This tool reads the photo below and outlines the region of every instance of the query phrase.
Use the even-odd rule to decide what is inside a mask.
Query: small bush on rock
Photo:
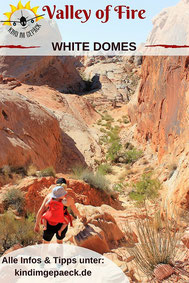
[[[72,178],[75,179],[82,179],[82,175],[85,170],[87,170],[87,168],[80,165],[75,165],[72,169]]]
[[[1,253],[5,252],[5,250],[9,249],[9,248],[18,243],[19,243],[24,246],[31,245],[35,244],[40,241],[41,237],[42,236],[34,232],[34,222],[29,219],[16,220],[14,215],[9,212],[4,213],[6,214],[0,215],[0,232],[1,230],[0,237],[0,247]]]
[[[79,166],[75,166],[77,167],[72,168],[73,174],[73,178],[74,178],[82,180],[87,183],[92,187],[103,191],[103,190],[108,192],[109,190],[109,183],[107,179],[103,176],[102,172],[97,171],[95,174],[93,171],[90,170],[90,169]]]
[[[42,177],[46,177],[51,176],[55,177],[56,172],[55,171],[53,167],[49,167],[47,168],[46,168],[40,171],[39,176]]]
[[[125,155],[125,163],[127,164],[131,164],[135,162],[140,158],[141,158],[143,154],[142,150],[138,150],[135,148],[132,149],[127,151],[126,151],[124,155]]]
[[[113,172],[111,165],[110,165],[106,163],[99,165],[98,170],[99,173],[103,175],[114,173]]]
[[[91,171],[87,170],[82,173],[82,179],[92,187],[103,191],[104,189],[104,191],[108,191],[109,189],[109,183],[105,177],[100,173],[99,172],[95,173],[94,173]]]
[[[118,160],[119,151],[121,150],[122,146],[120,142],[118,141],[120,140],[117,140],[113,141],[108,149],[106,157],[108,161],[109,159],[112,162],[116,162],[117,158]]]
[[[118,183],[114,185],[113,188],[114,191],[120,193],[121,195],[124,191],[124,187],[123,183]]]
[[[11,173],[11,169],[9,165],[4,165],[2,169],[2,174],[3,172],[4,176],[9,176]]]
[[[110,155],[112,161],[116,163],[130,164],[134,164],[138,159],[142,157],[143,153],[141,150],[136,150],[138,149],[134,148],[130,150],[125,151],[121,150],[122,146],[116,143],[115,143],[109,148],[108,155],[109,157]]]
[[[114,118],[108,114],[105,114],[102,118],[102,120],[104,120],[108,122],[113,122],[114,120]]]
[[[24,207],[24,205],[25,201],[23,192],[22,192],[18,189],[13,188],[9,190],[3,195],[3,204],[6,211],[9,207],[10,207],[17,210],[20,214],[23,211]]]
[[[28,166],[30,167],[27,168],[27,176],[36,176],[37,172],[37,167],[36,169],[35,165],[32,164]]]
[[[145,201],[147,199],[154,199],[158,197],[159,193],[158,191],[160,190],[161,186],[160,182],[158,179],[154,179],[150,176],[153,174],[143,174],[140,181],[139,181],[135,184],[132,185],[133,189],[133,190],[129,195],[131,199],[136,201],[137,203],[141,203]]]

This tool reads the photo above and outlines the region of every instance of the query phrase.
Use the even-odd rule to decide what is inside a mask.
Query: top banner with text
[[[29,1],[25,0],[9,0],[0,2],[0,55],[48,55],[52,56],[71,55],[77,56],[84,55],[106,55],[110,56],[153,55],[168,55],[176,56],[189,54],[189,28],[188,24],[189,16],[189,0],[164,0],[159,1],[143,0],[98,0],[94,1],[82,0],[33,0]]]

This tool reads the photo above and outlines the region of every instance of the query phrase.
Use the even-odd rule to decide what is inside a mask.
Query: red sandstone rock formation
[[[120,208],[120,203],[116,200],[111,198],[111,196],[104,192],[90,187],[90,185],[82,181],[76,180],[67,180],[68,188],[67,190],[70,196],[74,198],[75,202],[80,203],[85,205],[100,206],[103,204],[109,205],[115,208]],[[41,178],[29,178],[23,179],[19,186],[16,187],[22,191],[26,192],[25,199],[26,197],[26,210],[33,212],[37,212],[42,203],[45,196],[51,192],[51,185],[55,184],[55,177],[45,177]]]
[[[52,190],[51,184],[53,186],[56,182],[56,177],[44,177],[40,178],[34,177],[27,177],[19,181],[19,185],[6,185],[0,189],[0,213],[3,212],[2,195],[10,188],[15,188],[20,190],[24,192],[26,201],[25,206],[25,211],[34,212],[36,213],[41,205],[46,195],[48,195]],[[116,194],[113,200],[109,194],[105,192],[90,187],[90,185],[82,181],[76,180],[67,180],[68,186],[67,190],[70,196],[73,197],[76,203],[80,203],[86,205],[91,205],[96,207],[104,204],[108,205],[117,209],[121,208],[120,202],[116,198]],[[106,210],[108,208],[103,208]]]
[[[189,187],[188,182],[189,164],[188,160],[189,152],[189,146],[188,142],[189,132],[189,122],[188,118],[189,104],[189,57],[145,57],[142,68],[142,79],[139,90],[137,102],[135,104],[131,103],[129,109],[129,115],[132,123],[137,123],[137,130],[135,134],[136,138],[145,145],[148,141],[154,150],[158,153],[159,163],[162,164],[162,172],[163,170],[163,164],[176,164],[176,170],[172,174],[171,178],[164,183],[168,189],[164,197],[169,204],[172,200],[183,208],[189,208]]]
[[[82,181],[76,180],[67,180],[68,186],[70,188],[73,190],[74,194],[73,196],[77,202],[87,205],[97,206],[101,206],[103,204],[107,204],[115,208],[120,208],[120,203],[115,199],[114,199],[108,194],[104,191],[102,190],[98,190],[94,188],[90,187],[90,185]]]
[[[7,165],[14,167],[24,167],[32,163],[39,169],[42,169],[51,166],[53,166],[57,172],[64,171],[73,166],[74,162],[84,164],[84,158],[75,146],[71,138],[66,135],[59,127],[57,119],[42,107],[28,99],[14,92],[3,89],[0,92],[0,142],[1,146],[0,157],[0,167]]]
[[[5,87],[11,90],[12,90],[17,87],[21,86],[21,82],[14,78],[8,77],[3,77],[4,76],[0,75],[0,84],[8,85]]]
[[[53,89],[46,86],[36,86],[30,87],[26,84],[22,84],[22,86],[17,88],[17,91],[29,99],[38,103],[43,107],[47,109],[55,115],[59,123],[61,130],[66,134],[68,139],[70,143],[70,148],[73,146],[77,147],[78,149],[85,158],[86,163],[90,166],[94,162],[94,158],[98,159],[101,155],[101,149],[98,143],[98,136],[95,130],[92,126],[93,123],[101,117],[94,109],[87,99],[81,96],[77,95],[70,95],[61,93]]]
[[[36,102],[54,114],[59,122],[61,130],[65,133],[64,140],[66,143],[70,143],[70,150],[77,148],[85,158],[86,163],[90,166],[94,164],[94,159],[101,157],[101,149],[98,143],[98,136],[91,126],[100,116],[94,109],[87,99],[78,95],[69,95],[69,93],[81,93],[85,87],[85,83],[78,72],[77,67],[80,63],[77,58],[71,57],[29,57],[0,57],[0,71],[2,74],[0,78],[0,83],[2,82],[4,88],[13,88],[17,87],[17,92]],[[65,155],[69,154],[69,151],[64,150]]]
[[[182,151],[188,136],[188,129],[187,127],[188,123],[186,114],[188,105],[188,100],[187,89],[188,91],[189,58],[181,57],[146,57],[142,66],[142,81],[140,87],[138,98],[138,102],[133,109],[130,109],[129,114],[132,121],[137,121],[137,138],[145,142],[150,141],[153,146],[154,150],[158,152],[160,160],[165,153],[172,152],[174,149],[178,155]],[[182,144],[177,142],[177,148],[175,148],[175,143],[182,134]]]
[[[77,206],[83,215],[82,210],[83,210],[88,220],[88,225],[84,226],[79,221],[74,221],[74,226],[70,228],[68,233],[67,238],[76,245],[87,248],[102,254],[109,252],[113,248],[117,246],[119,240],[124,240],[125,238],[123,233],[118,226],[113,216],[106,212],[103,212],[100,207],[84,206],[80,204]]]

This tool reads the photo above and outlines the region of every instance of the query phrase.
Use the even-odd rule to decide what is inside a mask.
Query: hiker
[[[51,193],[46,196],[38,212],[36,218],[36,222],[34,231],[39,233],[40,227],[41,220],[44,226],[43,231],[43,243],[49,243],[56,233],[57,243],[62,244],[65,236],[68,229],[68,224],[70,223],[72,227],[72,220],[67,210],[68,205],[72,209],[73,213],[81,219],[84,224],[86,223],[86,217],[82,217],[75,205],[73,198],[67,194],[66,190],[65,190],[67,186],[65,178],[59,178],[56,183],[56,185],[53,189]]]

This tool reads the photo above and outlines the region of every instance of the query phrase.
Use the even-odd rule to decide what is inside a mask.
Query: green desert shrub
[[[107,157],[107,159],[109,159],[114,162],[117,163],[131,164],[135,163],[138,159],[142,157],[143,153],[141,150],[137,150],[136,148],[131,149],[131,150],[124,151],[122,150],[122,146],[118,141],[114,141],[116,142],[112,143],[108,150]]]
[[[103,144],[108,145],[109,149],[110,148],[112,144],[116,142],[120,144],[120,139],[119,135],[120,129],[118,126],[112,127],[110,123],[108,121],[104,126],[106,127],[106,131],[104,130],[103,129],[104,135],[100,137],[99,141]]]
[[[123,116],[122,119],[122,123],[127,124],[130,122],[128,116]]]
[[[3,196],[3,204],[6,211],[9,207],[10,207],[17,210],[20,214],[23,211],[24,207],[25,200],[24,195],[22,191],[18,189],[12,188],[13,189],[9,189]]]
[[[124,192],[124,187],[123,183],[116,183],[118,184],[114,184],[113,189],[114,191],[120,193],[120,194]]]
[[[120,127],[116,126],[114,128],[113,126],[109,132],[108,130],[109,143],[113,142],[117,140],[121,141],[120,140],[119,134],[120,130]]]
[[[87,170],[85,170],[82,174],[82,180],[89,184],[92,187],[102,191],[107,191],[108,193],[109,187],[109,183],[108,181],[101,173],[97,172],[95,173],[91,171]]]
[[[108,148],[106,156],[106,159],[112,161],[110,162],[115,162],[116,159],[120,150],[121,150],[122,146],[121,144],[119,135],[120,129],[119,127],[115,126],[109,132],[108,130],[107,137],[107,144],[109,145]]]
[[[113,141],[109,147],[106,155],[106,159],[111,161],[112,162],[116,162],[119,154],[120,149],[121,151],[122,146],[119,140],[114,140],[116,141]]]
[[[125,148],[124,150],[119,136],[120,129],[118,126],[114,126],[116,127],[111,128],[111,130],[107,132],[106,140],[104,136],[103,141],[104,141],[109,145],[108,148],[106,156],[106,159],[109,160],[114,163],[119,163],[132,164],[142,157],[143,153],[142,150],[137,150],[132,144],[128,143],[126,143]]]
[[[82,175],[84,171],[89,170],[87,168],[80,165],[75,165],[72,169],[72,178],[75,179],[82,179]]]
[[[108,122],[113,122],[114,120],[114,118],[110,115],[107,113],[103,116],[102,115],[102,120],[104,120]]]
[[[98,168],[98,172],[103,175],[109,174],[113,173],[112,166],[110,164],[104,163],[105,164],[100,164]]]
[[[5,212],[7,213],[1,215],[0,218],[0,232],[1,230],[0,237],[0,247],[1,253],[13,246],[15,244],[19,243],[24,246],[31,245],[32,245],[40,241],[41,237],[42,236],[34,232],[34,225],[35,223],[29,219],[16,220],[13,214],[9,212]]]
[[[125,163],[127,164],[131,164],[135,162],[140,158],[141,158],[143,154],[142,150],[138,150],[135,148],[132,149],[127,151],[126,151],[124,155],[125,159]]]
[[[32,245],[39,241],[41,241],[41,237],[36,233],[34,232],[34,228],[35,222],[31,221],[31,220],[29,217],[28,219],[24,219],[20,220],[16,223],[17,236],[17,240],[21,245],[25,246]]]
[[[130,198],[138,203],[142,203],[143,202],[147,199],[154,199],[158,197],[159,195],[159,191],[161,187],[160,181],[158,179],[154,178],[152,178],[152,174],[143,174],[140,181],[132,185],[133,190],[129,193]]]
[[[40,171],[39,176],[42,177],[46,177],[51,176],[55,177],[56,172],[55,171],[53,167],[49,167],[47,168],[46,168]]]
[[[0,181],[2,185],[8,184],[9,183],[13,184],[17,184],[22,178],[26,176],[26,169],[23,167],[12,167],[8,165],[4,165],[1,169],[0,167]]]
[[[92,187],[103,191],[103,190],[108,192],[109,188],[109,183],[102,173],[97,170],[97,172],[96,173],[92,171],[88,168],[80,166],[76,166],[72,168],[72,178],[82,180],[87,183]]]

